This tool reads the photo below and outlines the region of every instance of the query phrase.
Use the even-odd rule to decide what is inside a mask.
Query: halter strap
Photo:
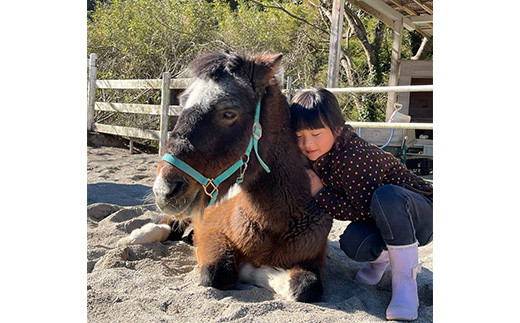
[[[206,194],[212,198],[208,206],[212,205],[215,201],[218,194],[218,187],[222,182],[228,178],[240,168],[244,166],[239,177],[237,179],[237,183],[243,183],[243,176],[245,172],[251,151],[254,149],[258,160],[267,173],[270,173],[270,169],[261,158],[258,151],[258,142],[262,135],[262,128],[259,121],[261,104],[261,101],[259,101],[256,109],[251,138],[245,153],[246,160],[244,163],[244,158],[239,159],[239,160],[214,179],[209,179],[201,174],[183,161],[167,153],[161,159],[165,161],[181,170],[193,178],[202,185]],[[212,192],[207,192],[209,188]]]

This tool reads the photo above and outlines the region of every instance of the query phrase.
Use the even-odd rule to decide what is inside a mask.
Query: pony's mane
[[[250,58],[248,54],[240,53],[218,52],[210,52],[198,57],[189,64],[188,69],[195,77],[202,78],[208,78],[216,81],[225,74],[226,70],[229,73],[236,73],[242,66],[245,62],[245,60]]]
[[[254,79],[255,73],[254,69],[255,61],[258,57],[261,62],[262,55],[254,56],[248,53],[242,52],[210,52],[197,57],[190,63],[185,71],[181,73],[185,77],[195,77],[203,79],[210,79],[216,82],[220,81],[220,78],[228,74],[240,75],[243,78],[254,84]],[[280,87],[283,85],[284,70],[284,66],[279,66],[274,76]]]

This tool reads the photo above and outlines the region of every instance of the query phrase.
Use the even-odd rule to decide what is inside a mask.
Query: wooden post
[[[290,104],[292,97],[292,77],[288,75],[286,85],[287,93],[286,98],[287,96],[287,102]]]
[[[95,99],[96,87],[97,67],[96,62],[97,54],[91,52],[89,63],[88,95],[87,112],[87,130],[91,132],[93,121],[94,111]]]
[[[344,10],[344,0],[333,0],[332,13],[331,31],[330,35],[329,56],[328,66],[327,81],[327,88],[334,88],[338,87],[339,68],[339,64],[341,57],[341,50],[342,30]]]
[[[160,156],[163,154],[163,150],[166,144],[168,133],[168,115],[170,103],[170,88],[171,74],[168,72],[164,72],[162,77],[161,98],[161,104],[160,127],[160,134],[159,151]]]
[[[391,63],[389,81],[389,86],[397,86],[399,77],[399,62],[401,54],[401,50],[403,29],[403,23],[402,19],[394,21],[393,44],[392,46]],[[386,115],[385,120],[388,121],[390,117],[394,110],[394,103],[395,105],[397,95],[396,92],[389,92],[388,95],[386,110]]]

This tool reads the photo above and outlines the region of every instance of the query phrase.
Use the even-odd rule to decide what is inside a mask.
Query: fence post
[[[292,77],[288,75],[286,85],[287,93],[286,98],[287,96],[287,102],[290,104],[292,97]]]
[[[402,19],[400,20],[394,20],[393,40],[391,60],[390,73],[388,84],[390,86],[397,86],[399,78],[399,63],[401,55],[402,40],[403,32],[403,23]],[[395,92],[388,92],[388,96],[386,110],[385,114],[386,114],[385,120],[388,121],[390,117],[394,110],[394,104],[396,103],[397,93]]]
[[[160,136],[159,149],[159,153],[161,156],[167,140],[168,130],[168,117],[170,102],[170,88],[171,74],[168,72],[164,72],[162,77],[161,98],[161,104],[160,127]]]
[[[329,57],[328,63],[327,82],[327,88],[336,88],[338,85],[339,69],[339,65],[341,58],[341,48],[342,32],[344,9],[345,0],[332,0],[332,14],[330,34]]]
[[[88,69],[89,67],[88,82],[88,92],[87,113],[87,131],[91,130],[93,122],[96,88],[97,66],[96,64],[97,54],[91,52],[90,57],[89,64]]]

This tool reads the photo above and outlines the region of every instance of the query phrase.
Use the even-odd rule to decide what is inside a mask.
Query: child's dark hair
[[[324,128],[324,124],[328,126],[331,130],[339,127],[343,127],[345,123],[345,119],[342,114],[337,99],[333,93],[323,88],[312,88],[310,91],[298,92],[291,101],[290,109],[291,117],[291,125],[294,131],[299,131],[303,129],[315,129]]]

